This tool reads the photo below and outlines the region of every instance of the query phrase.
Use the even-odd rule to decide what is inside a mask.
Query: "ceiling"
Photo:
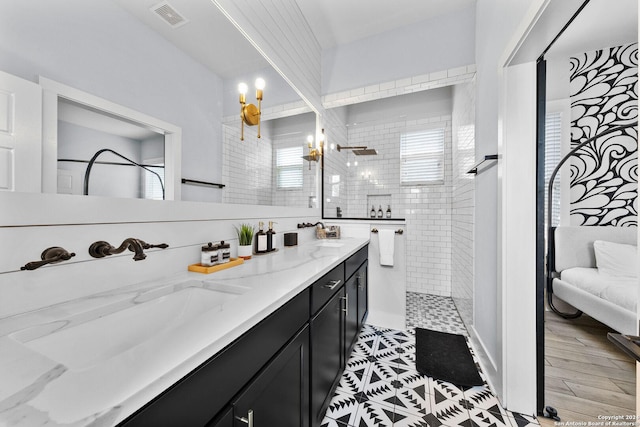
[[[323,50],[338,45],[344,44],[409,25],[461,10],[475,5],[476,0],[369,0],[365,2],[360,1],[330,0],[296,0],[296,1]]]
[[[574,54],[627,44],[638,40],[638,0],[591,0],[547,52],[547,58],[566,58]]]
[[[113,0],[139,20],[156,31],[179,48],[206,66],[224,79],[229,79],[242,74],[246,74],[247,70],[255,71],[268,67],[268,63],[239,32],[216,7],[212,0],[167,0],[169,5],[189,21],[185,24],[174,28],[152,11],[152,7],[159,4],[162,0]],[[330,0],[295,0],[322,48],[325,49],[396,29],[463,9],[475,5],[476,0],[369,0],[365,3],[360,1]]]

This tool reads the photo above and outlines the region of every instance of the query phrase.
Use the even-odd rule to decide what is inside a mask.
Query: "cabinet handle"
[[[341,310],[345,312],[345,316],[348,317],[348,294],[343,297],[339,297],[344,301],[344,308]]]
[[[236,419],[242,422],[247,424],[249,427],[253,427],[253,410],[249,410],[247,414],[247,418],[243,417],[236,417]]]
[[[342,283],[342,280],[332,280],[325,284],[324,287],[329,289],[332,290],[334,289]]]
[[[358,287],[361,289],[363,289],[363,285],[362,281],[363,277],[363,273],[358,273],[357,278]]]

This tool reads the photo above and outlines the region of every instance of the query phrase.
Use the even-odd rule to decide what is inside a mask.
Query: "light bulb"
[[[354,166],[358,166],[358,162],[356,161],[354,161]]]
[[[351,167],[349,166],[351,165],[349,161],[346,163],[347,167]]]
[[[313,142],[313,137],[311,134],[307,136],[307,142],[310,144],[314,143]]]
[[[248,91],[248,87],[246,83],[243,82],[238,85],[238,90],[240,94],[245,95],[246,95],[247,91]]]
[[[265,87],[265,80],[261,78],[257,78],[255,82],[255,86],[257,90],[263,90]]]
[[[335,144],[333,143],[330,144],[330,149],[333,150],[335,149]]]

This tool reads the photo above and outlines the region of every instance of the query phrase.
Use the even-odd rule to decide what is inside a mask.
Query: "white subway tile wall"
[[[240,129],[239,124],[233,125],[223,125],[223,150],[222,181],[225,185],[222,199],[224,203],[272,205],[272,177],[273,173],[272,156],[272,143],[265,135],[258,139],[256,129],[245,126],[244,131],[244,141],[240,141]]]
[[[279,206],[312,207],[318,207],[318,202],[316,192],[316,170],[318,163],[302,160],[303,184],[301,188],[289,189],[279,189],[276,183],[277,176],[276,157],[274,154],[273,159],[273,174],[272,199],[274,205]],[[282,136],[274,137],[273,144],[274,149],[298,146],[303,147],[302,155],[308,155],[308,149],[305,145],[305,137],[297,133],[289,136]]]
[[[377,85],[370,86],[324,95],[322,98],[322,103],[325,108],[333,108],[350,104],[375,100],[394,96],[465,83],[470,81],[474,78],[476,71],[475,63],[471,65],[420,75],[398,80],[381,83]]]
[[[346,190],[348,203],[342,206],[344,217],[368,217],[373,200],[376,211],[381,207],[386,217],[387,204],[391,206],[392,218],[405,218],[407,222],[406,228],[407,244],[407,290],[444,296],[451,296],[451,207],[452,197],[451,116],[446,115],[413,120],[400,120],[383,123],[372,123],[348,127],[348,146],[365,146],[378,150],[376,156],[356,156],[350,151],[328,153],[333,171],[342,175],[341,191]],[[400,135],[409,129],[443,127],[445,131],[444,182],[418,186],[404,186],[400,184]],[[326,193],[329,187],[325,187],[325,198],[329,197]],[[328,167],[325,171],[325,182],[327,178]],[[325,212],[329,212],[325,202]],[[335,210],[335,205],[329,208]]]
[[[473,307],[472,301],[474,276],[474,263],[473,259],[474,251],[474,222],[475,188],[474,175],[466,173],[475,165],[475,80],[469,83],[454,86],[453,91],[452,125],[453,131],[452,139],[453,175],[452,220],[452,248],[451,295],[463,321],[468,328],[472,325]]]

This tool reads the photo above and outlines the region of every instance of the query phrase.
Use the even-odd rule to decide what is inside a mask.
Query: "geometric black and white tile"
[[[453,313],[447,313],[454,319],[428,319],[419,324],[417,317],[406,321],[412,325],[403,331],[364,325],[333,398],[326,412],[321,427],[385,427],[390,426],[427,427],[441,426],[488,427],[529,427],[538,425],[536,418],[504,410],[486,383],[481,386],[462,389],[452,384],[419,373],[415,367],[415,326],[433,328],[434,324],[448,332],[460,333],[459,327],[462,323],[452,302],[444,301],[445,297],[430,298],[431,303],[438,306],[438,313],[442,315],[445,307],[449,309],[453,306]]]

